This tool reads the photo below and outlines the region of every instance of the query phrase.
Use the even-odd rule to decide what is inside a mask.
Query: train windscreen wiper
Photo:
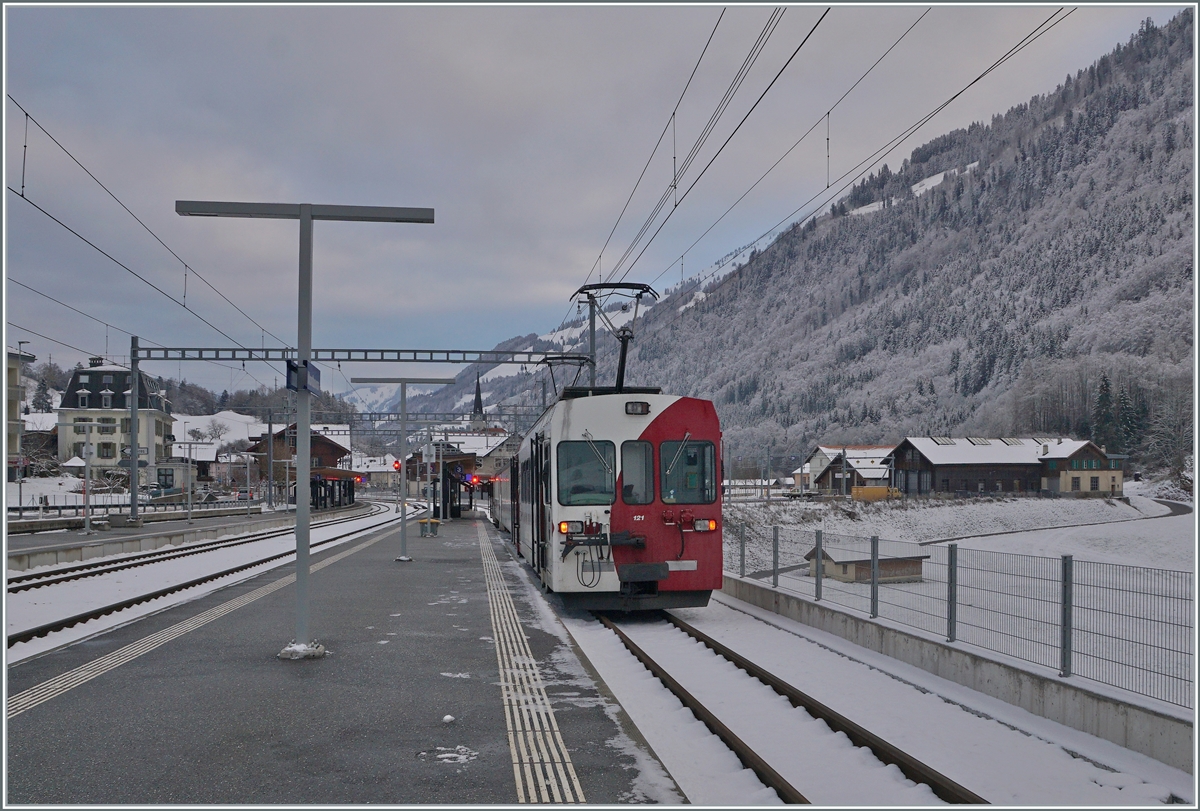
[[[664,475],[669,476],[688,441],[691,435],[690,432],[685,432],[684,437],[671,462],[668,466]]]

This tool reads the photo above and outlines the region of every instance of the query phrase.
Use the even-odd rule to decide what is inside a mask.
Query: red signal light
[[[401,466],[401,462],[398,460],[393,461],[393,466],[394,470],[400,470]]]
[[[474,475],[471,478],[471,483],[474,484],[478,484],[479,482],[479,477]]]

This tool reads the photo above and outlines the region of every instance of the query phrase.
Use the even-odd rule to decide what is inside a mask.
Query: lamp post
[[[414,377],[396,378],[356,378],[351,378],[351,383],[399,383],[401,387],[401,407],[400,411],[401,421],[401,445],[400,452],[402,479],[400,502],[397,509],[402,512],[401,527],[401,555],[394,560],[404,562],[409,562],[413,559],[407,555],[407,538],[406,529],[407,525],[406,502],[407,478],[407,421],[406,388],[408,384],[439,385],[449,385],[456,382],[454,378],[418,378]]]
[[[311,475],[311,413],[307,373],[312,354],[312,220],[411,223],[434,223],[434,209],[366,206],[258,203],[216,201],[176,201],[176,212],[182,216],[299,219],[299,270],[297,362],[305,379],[303,385],[298,386],[297,411],[296,597],[295,639],[278,654],[287,659],[318,658],[324,656],[324,648],[309,639],[308,619],[309,613],[308,598],[310,507],[308,497],[301,498],[300,482],[307,483]]]

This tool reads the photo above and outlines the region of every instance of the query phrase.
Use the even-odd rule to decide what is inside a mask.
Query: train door
[[[517,550],[518,554],[522,554],[520,540],[520,478],[519,455],[514,455],[510,461],[509,479],[508,486],[509,491],[508,495],[509,499],[508,506],[510,513],[510,523],[511,535]]]
[[[531,534],[534,570],[541,576],[547,565],[547,552],[548,538],[546,529],[548,520],[547,501],[546,497],[549,485],[545,475],[547,456],[546,440],[544,434],[536,434],[531,444],[530,472],[532,485],[530,494],[532,507]]]

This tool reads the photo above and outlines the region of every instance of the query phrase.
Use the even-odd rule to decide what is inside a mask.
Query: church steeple
[[[473,428],[480,428],[485,424],[481,390],[479,375],[477,371],[477,375],[474,402],[471,421]]]

